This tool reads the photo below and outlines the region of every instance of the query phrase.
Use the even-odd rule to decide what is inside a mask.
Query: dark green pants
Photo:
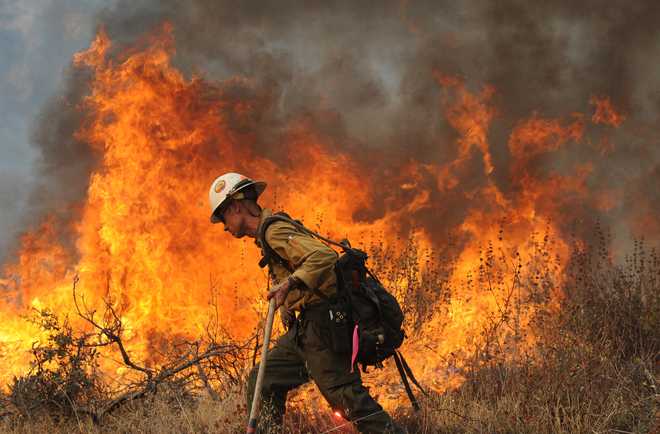
[[[371,396],[363,385],[358,369],[350,373],[350,354],[336,354],[328,346],[327,331],[312,321],[297,322],[285,335],[278,340],[274,348],[269,352],[262,392],[263,402],[261,414],[261,432],[276,431],[275,427],[281,426],[288,392],[313,379],[320,391],[333,409],[341,411],[349,420],[354,421],[359,431],[365,433],[401,432],[394,428],[391,418]],[[247,397],[249,410],[254,392],[258,368],[258,364],[249,375]],[[357,420],[369,415],[366,419]]]

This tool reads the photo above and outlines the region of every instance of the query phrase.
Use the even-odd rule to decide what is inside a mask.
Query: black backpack
[[[350,321],[358,326],[359,346],[356,361],[362,365],[364,370],[369,366],[381,367],[383,361],[393,355],[403,342],[405,338],[405,334],[402,328],[404,317],[402,310],[396,298],[389,293],[375,276],[366,266],[367,254],[360,250],[345,245],[344,250],[334,267],[337,278],[338,299],[343,301],[348,307]]]
[[[382,367],[383,361],[393,356],[407,393],[415,409],[420,409],[407,380],[408,376],[417,387],[425,393],[417,381],[405,360],[398,350],[406,336],[402,328],[404,317],[402,309],[394,296],[390,294],[378,279],[366,266],[368,255],[361,250],[352,247],[347,240],[336,242],[326,238],[308,229],[298,220],[293,220],[287,213],[280,212],[267,217],[262,224],[258,236],[262,247],[263,257],[260,262],[261,267],[268,265],[271,260],[279,263],[286,269],[293,272],[289,263],[278,255],[268,244],[265,239],[265,234],[269,225],[277,221],[284,221],[292,225],[300,232],[317,238],[329,244],[340,248],[342,252],[334,267],[337,280],[337,295],[330,298],[315,288],[310,289],[328,304],[329,315],[324,314],[320,317],[329,324],[332,349],[337,352],[351,352],[353,340],[357,340],[359,349],[352,362],[362,364],[362,369],[366,372],[368,366]]]

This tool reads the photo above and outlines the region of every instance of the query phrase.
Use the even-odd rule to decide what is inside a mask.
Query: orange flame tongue
[[[0,285],[14,290],[0,305],[0,349],[5,353],[2,382],[25,371],[28,361],[26,352],[39,331],[25,326],[18,316],[23,307],[48,307],[62,315],[74,315],[71,284],[75,272],[90,307],[109,293],[121,308],[128,346],[135,359],[157,362],[158,352],[178,338],[199,338],[214,314],[209,302],[217,299],[219,322],[238,340],[252,333],[266,281],[265,273],[257,267],[259,251],[251,242],[231,240],[219,227],[210,225],[205,195],[211,179],[226,171],[240,171],[270,183],[265,205],[286,204],[286,211],[335,238],[350,237],[356,245],[377,247],[382,251],[405,255],[399,220],[412,220],[420,212],[433,213],[446,205],[434,202],[433,193],[460,195],[467,210],[458,227],[442,228],[472,242],[461,252],[446,283],[453,293],[450,304],[431,314],[418,339],[407,342],[412,367],[426,382],[439,389],[460,383],[455,357],[467,357],[481,339],[480,333],[501,307],[516,270],[502,270],[506,277],[487,292],[465,283],[465,276],[479,269],[488,241],[498,239],[501,221],[508,219],[509,237],[499,245],[504,255],[523,258],[535,256],[537,246],[524,243],[530,233],[559,233],[546,219],[560,218],[561,190],[589,200],[584,181],[590,173],[589,165],[578,166],[572,175],[551,174],[542,179],[528,166],[533,157],[558,150],[567,143],[582,140],[584,116],[574,116],[571,122],[543,119],[536,115],[517,124],[508,142],[513,161],[510,180],[523,192],[511,197],[501,191],[491,177],[496,169],[487,134],[496,112],[490,99],[496,90],[490,87],[473,94],[457,79],[436,74],[436,82],[445,89],[442,105],[444,116],[459,135],[455,144],[456,158],[446,164],[422,164],[412,159],[388,169],[392,178],[385,181],[364,177],[374,169],[362,165],[355,159],[334,149],[333,142],[302,119],[292,120],[282,137],[281,166],[255,150],[260,101],[250,80],[238,77],[214,85],[195,77],[189,80],[169,64],[174,50],[169,25],[163,32],[151,38],[144,49],[130,51],[120,62],[107,56],[112,44],[102,31],[88,50],[75,56],[75,65],[93,70],[91,92],[83,104],[89,119],[77,134],[103,157],[91,177],[85,202],[75,226],[77,261],[56,240],[55,221],[47,221],[41,230],[25,236],[19,260],[5,269],[6,277]],[[429,228],[415,226],[412,231],[418,254],[403,273],[386,275],[390,288],[401,294],[422,296],[420,286],[429,279],[431,265],[421,260],[434,252]],[[474,152],[481,154],[483,184],[461,184]],[[373,221],[353,221],[353,217],[374,204],[377,192],[383,199],[383,212]],[[551,248],[562,260],[567,254],[566,244],[559,239]],[[530,309],[517,319],[518,327],[525,328],[534,311]],[[423,296],[442,297],[437,288]],[[527,345],[533,345],[533,333],[529,333]]]
[[[91,92],[83,104],[91,120],[80,129],[77,136],[102,154],[101,166],[91,175],[86,202],[76,226],[79,260],[75,267],[72,258],[62,257],[64,250],[52,239],[38,239],[39,246],[26,237],[20,263],[7,272],[21,277],[22,304],[46,306],[63,315],[73,314],[71,292],[73,269],[80,278],[79,287],[92,307],[108,293],[122,310],[127,342],[135,359],[150,359],[175,339],[202,337],[212,316],[211,299],[217,300],[221,325],[237,339],[246,339],[258,321],[254,300],[261,299],[266,283],[265,273],[257,267],[259,252],[257,248],[228,238],[218,226],[211,226],[205,197],[209,181],[222,172],[238,169],[253,176],[266,178],[273,185],[296,187],[284,189],[272,188],[293,215],[313,222],[322,216],[336,222],[334,230],[351,229],[351,233],[363,232],[365,227],[350,224],[350,216],[368,198],[369,190],[356,175],[357,167],[343,155],[332,156],[304,123],[292,124],[288,137],[292,170],[282,173],[273,163],[251,152],[250,144],[255,138],[229,127],[229,122],[249,122],[254,111],[249,102],[234,99],[229,95],[236,90],[250,91],[250,80],[234,79],[215,87],[197,78],[187,80],[168,63],[173,51],[170,26],[152,39],[146,48],[117,63],[106,57],[112,43],[101,31],[88,51],[75,55],[75,64],[94,70]],[[36,329],[20,335],[15,325],[4,342],[16,340],[27,350]],[[42,272],[38,255],[57,260],[57,265]],[[6,305],[3,313],[15,320],[12,306]],[[25,360],[18,369],[25,369]]]

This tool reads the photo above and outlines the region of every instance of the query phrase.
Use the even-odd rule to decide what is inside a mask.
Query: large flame
[[[514,285],[524,292],[528,286],[516,272],[517,265],[539,254],[539,244],[529,241],[532,234],[552,252],[553,287],[545,307],[554,308],[560,297],[561,269],[569,250],[556,224],[562,220],[561,208],[577,198],[598,208],[607,207],[607,192],[590,196],[585,183],[592,167],[587,163],[576,165],[570,173],[537,174],[533,162],[539,155],[558,151],[568,143],[581,143],[589,116],[577,113],[561,119],[546,119],[535,112],[515,125],[508,138],[510,181],[516,194],[505,194],[491,177],[496,168],[488,139],[489,128],[498,115],[491,98],[498,91],[488,85],[474,93],[459,79],[434,72],[435,82],[428,85],[441,87],[437,119],[445,119],[458,135],[454,142],[437,144],[455,150],[455,158],[445,164],[421,163],[412,158],[388,168],[390,180],[377,180],[365,162],[337,149],[336,144],[303,118],[293,119],[277,141],[278,160],[254,150],[259,98],[251,79],[239,77],[215,84],[196,77],[187,79],[169,63],[175,48],[168,25],[140,47],[134,48],[118,58],[108,55],[112,43],[101,30],[89,49],[75,56],[74,66],[93,71],[91,90],[82,109],[87,115],[77,134],[101,157],[90,179],[86,197],[74,222],[58,222],[54,217],[24,236],[17,260],[6,265],[0,285],[6,289],[0,306],[2,366],[1,383],[7,385],[12,376],[25,373],[29,362],[28,351],[40,332],[20,317],[29,307],[47,308],[73,319],[72,280],[77,275],[87,303],[93,306],[109,293],[118,307],[127,328],[126,342],[134,359],[157,363],[159,352],[176,340],[202,337],[213,313],[209,301],[217,298],[221,325],[239,340],[248,336],[254,328],[267,279],[258,265],[259,251],[251,242],[234,240],[209,222],[206,194],[210,181],[223,172],[238,171],[269,182],[264,205],[283,209],[335,238],[349,237],[354,243],[400,254],[407,245],[400,222],[423,211],[442,208],[432,197],[462,190],[467,211],[459,226],[446,229],[466,241],[457,244],[446,288],[452,295],[447,308],[436,310],[405,345],[412,367],[428,385],[438,390],[460,384],[459,367],[477,348],[487,324],[500,312]],[[423,279],[430,266],[422,259],[443,248],[428,227],[418,225],[409,229],[419,257],[406,276],[388,277],[389,286],[397,293]],[[488,250],[505,256],[512,266],[486,290],[474,282]],[[533,346],[534,336],[528,324],[534,312],[522,309],[516,323],[523,341],[513,343],[501,332],[502,345],[516,345],[516,351]],[[605,97],[592,99],[595,109],[591,123],[617,126],[623,121]],[[476,153],[480,155],[484,184],[463,185]],[[356,219],[362,210],[371,208],[375,197],[385,197],[384,212],[374,219]],[[75,254],[63,246],[57,235],[64,226],[75,233]],[[504,226],[508,236],[498,242]],[[117,370],[110,362],[104,369]]]

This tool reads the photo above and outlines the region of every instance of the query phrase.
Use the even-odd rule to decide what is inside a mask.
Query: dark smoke
[[[513,199],[526,187],[511,180],[517,175],[510,173],[509,134],[518,121],[536,113],[543,117],[560,117],[575,112],[585,113],[587,123],[593,110],[588,101],[594,95],[607,95],[628,118],[615,136],[613,152],[600,155],[592,145],[607,127],[588,128],[583,143],[568,143],[560,151],[535,157],[529,172],[542,179],[552,170],[570,170],[575,164],[589,160],[594,164],[589,187],[622,189],[626,207],[602,215],[588,205],[566,201],[566,210],[580,219],[600,219],[617,228],[625,221],[659,216],[660,153],[655,134],[660,106],[660,77],[658,73],[660,9],[656,1],[627,2],[565,1],[544,3],[519,1],[471,2],[404,1],[400,2],[294,2],[272,1],[165,0],[137,2],[125,0],[99,14],[98,21],[117,45],[116,53],[165,21],[173,24],[176,47],[175,65],[187,74],[198,74],[210,81],[224,81],[236,76],[250,77],[256,84],[256,89],[233,88],[236,99],[259,100],[259,110],[253,123],[240,126],[255,133],[257,151],[286,167],[282,134],[292,119],[303,119],[323,134],[331,136],[338,152],[347,152],[366,164],[365,179],[376,180],[381,191],[372,206],[354,217],[369,220],[383,215],[389,203],[408,201],[415,192],[400,192],[399,168],[412,159],[425,163],[445,164],[455,159],[457,134],[441,116],[440,98],[442,90],[433,80],[433,70],[463,78],[471,90],[478,92],[485,83],[495,87],[493,103],[498,112],[488,135],[495,168],[491,179]],[[75,140],[74,133],[81,120],[76,108],[84,92],[83,80],[72,78],[68,92],[45,109],[34,139],[43,156],[40,188],[34,194],[39,204],[33,216],[83,198],[94,158],[85,145]],[[428,174],[421,180],[430,187],[433,203],[402,223],[403,231],[414,223],[428,228],[440,245],[465,216],[474,199],[468,194],[488,181],[478,151],[455,171],[461,183],[449,192],[440,192]],[[634,224],[632,235],[658,240],[658,224],[642,232]],[[646,201],[645,207],[632,211],[636,201]],[[374,161],[373,150],[378,150],[378,161]]]
[[[78,214],[80,202],[84,199],[89,182],[89,177],[98,157],[90,148],[88,144],[77,139],[76,133],[85,122],[85,114],[81,107],[82,100],[88,93],[90,76],[88,72],[71,67],[64,88],[63,94],[50,98],[35,119],[31,141],[39,152],[39,159],[36,164],[39,174],[36,178],[24,221],[27,225],[32,226],[39,224],[45,214],[51,215],[58,225],[62,244],[73,252],[71,226],[67,223],[73,221]]]

